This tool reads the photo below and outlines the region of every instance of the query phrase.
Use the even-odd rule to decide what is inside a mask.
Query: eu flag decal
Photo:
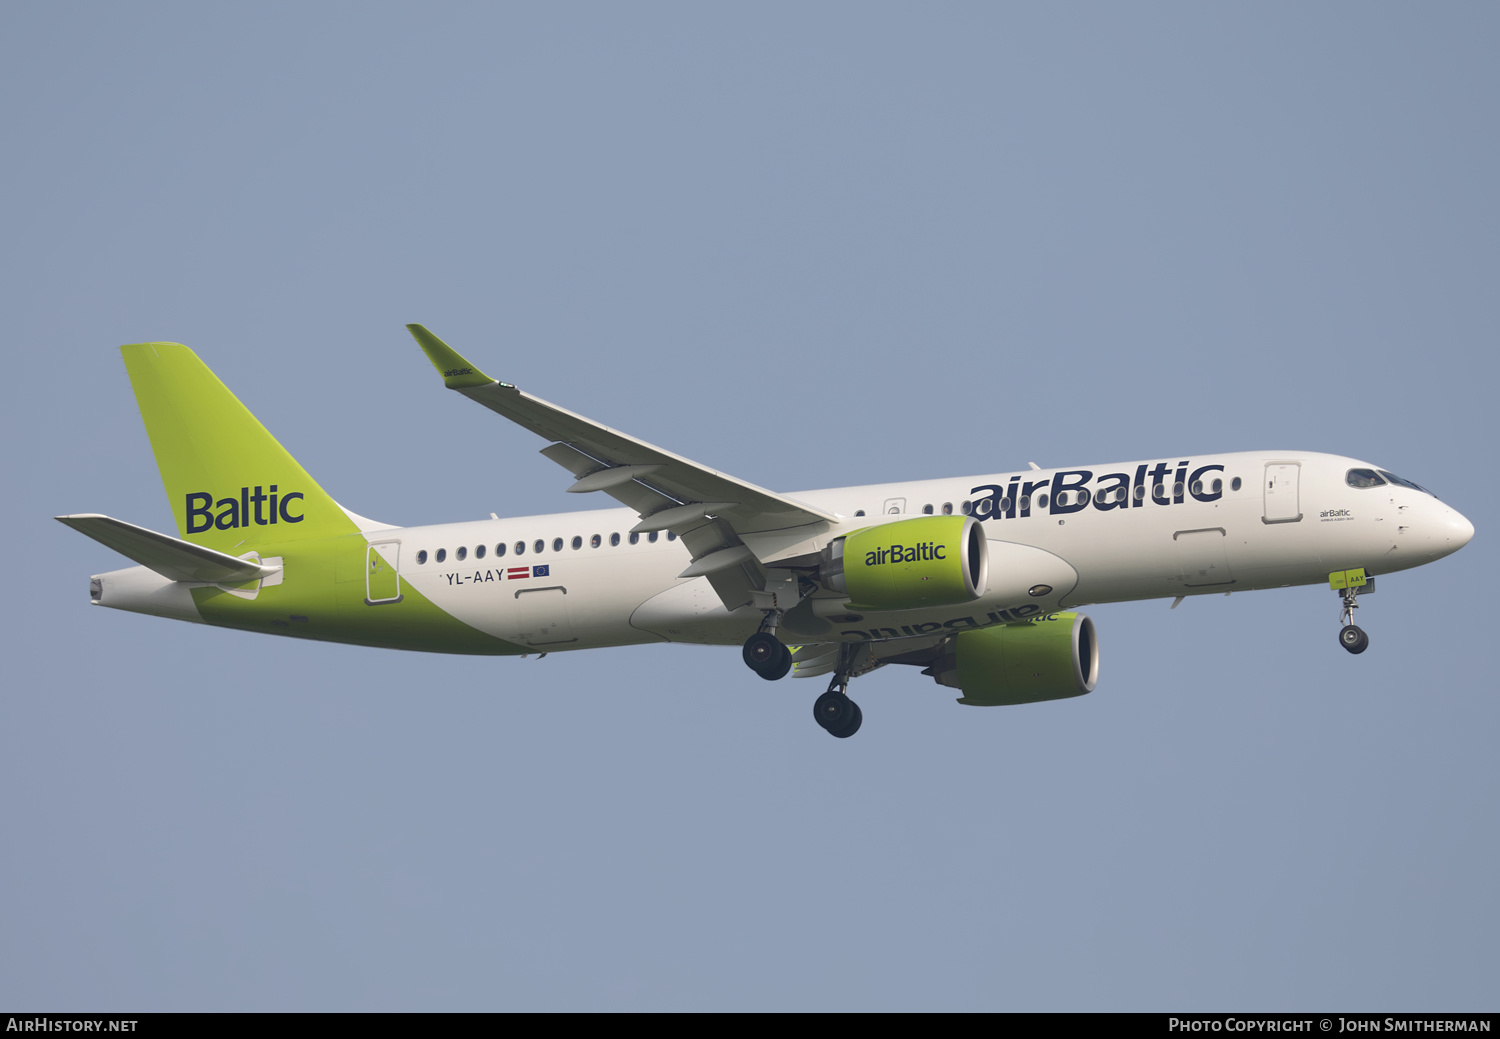
[[[537,565],[533,567],[533,577],[549,577],[549,565]]]

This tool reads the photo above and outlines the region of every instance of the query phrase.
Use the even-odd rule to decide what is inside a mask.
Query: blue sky
[[[2,387],[11,574],[0,735],[0,1005],[46,1009],[1492,1009],[1500,966],[1492,606],[1484,594],[1497,492],[1482,468],[1492,448],[1500,81],[1493,5],[886,4],[262,5],[56,4],[5,7],[3,276],[17,369]],[[280,641],[90,608],[86,578],[121,561],[49,517],[93,510],[164,530],[172,523],[116,345],[155,338],[189,343],[337,499],[394,524],[553,512],[578,506],[536,438],[445,392],[402,326],[420,320],[496,377],[744,479],[784,490],[1227,450],[1320,450],[1366,458],[1432,488],[1479,528],[1462,554],[1388,579],[1360,610],[1373,647],[1358,659],[1337,648],[1337,598],[1318,588],[1096,607],[1103,677],[1090,697],[1010,709],[971,709],[907,667],[857,681],[866,724],[855,740],[831,741],[809,719],[819,682],[762,683],[727,649],[657,646],[519,660],[449,658]]]

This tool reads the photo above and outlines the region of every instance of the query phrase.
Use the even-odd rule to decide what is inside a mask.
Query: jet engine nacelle
[[[1098,677],[1098,650],[1093,622],[1086,615],[1064,612],[1040,616],[1031,622],[960,631],[942,644],[937,661],[928,671],[939,684],[963,691],[958,703],[983,706],[1008,705],[1072,697],[1093,691]]]
[[[821,584],[850,598],[850,610],[905,610],[968,603],[984,594],[988,577],[987,543],[981,525],[971,516],[922,516],[868,527],[834,540],[824,551],[824,560],[817,573]]]

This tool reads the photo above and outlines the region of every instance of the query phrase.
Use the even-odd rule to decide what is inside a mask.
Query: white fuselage
[[[1237,591],[1325,582],[1330,572],[1362,567],[1375,576],[1427,563],[1463,547],[1474,530],[1464,517],[1429,494],[1402,485],[1351,486],[1348,471],[1375,467],[1349,458],[1306,452],[1230,454],[809,491],[791,497],[846,518],[840,525],[744,536],[762,562],[817,550],[839,535],[880,522],[932,512],[973,514],[983,523],[990,554],[990,580],[985,594],[971,604],[931,610],[852,614],[832,592],[820,596],[786,619],[786,641],[819,642],[928,636],[1093,603]],[[680,540],[627,533],[639,518],[631,509],[617,509],[371,531],[364,536],[399,553],[399,577],[461,622],[527,647],[559,650],[657,641],[738,644],[762,616],[749,606],[727,612],[705,579],[678,577],[691,560]]]

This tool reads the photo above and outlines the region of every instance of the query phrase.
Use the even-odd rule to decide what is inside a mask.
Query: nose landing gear
[[[1374,592],[1374,578],[1367,578],[1362,569],[1357,571],[1337,572],[1329,577],[1334,590],[1341,591],[1342,605],[1341,618],[1343,625],[1339,633],[1339,644],[1351,654],[1362,654],[1369,646],[1369,637],[1362,629],[1353,623],[1354,611],[1358,608],[1357,595]]]

